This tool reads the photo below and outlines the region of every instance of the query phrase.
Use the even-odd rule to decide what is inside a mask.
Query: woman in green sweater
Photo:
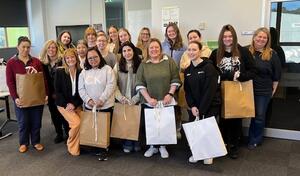
[[[141,101],[142,105],[142,109],[148,108],[152,108],[157,105],[158,101],[162,101],[164,105],[175,105],[176,103],[173,96],[176,90],[181,84],[179,77],[179,71],[177,66],[174,60],[166,55],[162,55],[162,47],[160,41],[153,37],[150,41],[148,48],[148,55],[149,57],[146,62],[141,63],[138,69],[137,74],[136,89],[142,94]],[[162,158],[168,158],[169,156],[165,146],[161,145],[159,149],[151,145],[149,149],[145,152],[144,157],[150,157],[159,152],[160,152]],[[142,121],[144,116],[144,111],[142,110]]]

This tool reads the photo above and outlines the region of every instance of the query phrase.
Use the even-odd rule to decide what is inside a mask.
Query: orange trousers
[[[67,111],[65,108],[58,106],[57,105],[58,110],[62,115],[68,123],[70,128],[69,133],[69,137],[67,141],[67,145],[69,153],[72,155],[76,156],[80,155],[80,142],[79,138],[80,128],[80,115],[79,117],[80,112],[80,108],[77,108],[75,111],[71,112]]]

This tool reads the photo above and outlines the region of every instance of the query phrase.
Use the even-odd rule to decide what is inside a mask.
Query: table
[[[4,135],[3,134],[2,132],[4,127],[10,122],[16,122],[16,120],[12,119],[11,119],[10,115],[9,100],[9,94],[10,96],[9,92],[0,92],[0,100],[4,100],[5,102],[5,107],[7,119],[1,124],[0,129],[0,140],[12,135],[12,133],[8,133]]]

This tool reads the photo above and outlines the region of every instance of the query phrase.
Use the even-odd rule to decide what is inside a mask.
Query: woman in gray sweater
[[[122,51],[121,55],[120,62],[115,65],[114,70],[116,77],[117,83],[117,87],[115,93],[115,97],[120,103],[133,105],[139,102],[140,96],[141,95],[137,92],[135,90],[136,73],[139,66],[141,62],[141,60],[136,51],[136,47],[130,42],[125,42],[121,47],[121,51]],[[129,153],[134,150],[135,151],[139,151],[140,147],[139,142],[136,141],[126,140],[123,143],[123,150],[125,153]]]

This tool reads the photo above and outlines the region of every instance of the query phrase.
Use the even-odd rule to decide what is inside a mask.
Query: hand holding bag
[[[201,120],[200,121],[198,116],[194,122],[186,123],[182,125],[188,141],[194,159],[197,160],[201,160],[218,157],[223,156],[227,154],[227,151],[222,137],[216,121],[214,116],[212,117],[206,118]]]
[[[96,110],[96,106],[94,106],[92,111],[82,111],[80,114],[81,123],[80,124],[80,144],[82,145],[98,147],[103,148],[107,148],[110,144],[110,117],[110,113],[106,112],[97,112]]]
[[[112,120],[111,135],[111,137],[123,139],[133,140],[138,141],[139,136],[140,120],[140,115],[141,109],[139,105],[132,105],[117,103],[115,103],[114,108]]]
[[[146,137],[146,141],[147,145],[158,145],[173,144],[177,144],[176,130],[174,106],[164,107],[161,101],[159,101],[158,106],[152,109],[145,109],[145,117]]]
[[[43,105],[45,104],[46,92],[45,87],[44,76],[42,72],[37,72],[39,73],[25,74],[16,74],[16,83],[17,93],[19,98],[22,103],[22,107],[30,107],[34,106]]]
[[[250,80],[245,82],[231,81],[223,81],[221,82],[222,102],[222,117],[226,119],[237,118],[251,118],[255,117],[254,95],[253,90],[253,85],[252,80]]]

